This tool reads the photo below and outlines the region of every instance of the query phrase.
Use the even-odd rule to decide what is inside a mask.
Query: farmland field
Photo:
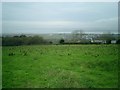
[[[118,46],[116,45],[35,45],[31,46],[3,46],[2,51],[2,65],[3,70],[2,77],[2,84],[3,88],[46,88],[44,87],[51,88],[69,88],[73,87],[80,88],[117,88],[118,86]]]

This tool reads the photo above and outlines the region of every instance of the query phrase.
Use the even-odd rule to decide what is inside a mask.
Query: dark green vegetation
[[[3,47],[2,61],[3,65],[3,75],[2,79],[3,79],[2,85],[3,83],[3,88],[13,88],[11,87],[18,88],[25,88],[27,87],[32,88],[36,88],[40,87],[44,88],[45,87],[56,88],[60,88],[64,87],[69,88],[67,87],[87,88],[113,88],[117,87],[118,83],[118,45],[114,45],[110,44],[112,45],[48,45],[28,46],[11,46]]]
[[[20,35],[22,36],[7,37],[3,37],[2,40],[2,45],[5,46],[13,46],[26,45],[36,45],[46,44],[50,43],[46,41],[41,37],[37,36],[32,36],[28,37],[24,35]]]
[[[3,36],[2,39],[2,46],[13,46],[28,45],[49,45],[54,44],[52,45],[59,44],[111,44],[111,41],[114,40],[115,40],[116,45],[117,44],[120,44],[120,34],[97,34],[99,35],[95,34],[80,34],[78,31],[77,33],[69,34],[54,34],[50,35],[50,34],[45,35],[39,34],[41,35],[15,35],[11,36],[9,35],[7,36]],[[64,40],[63,38],[64,36]],[[50,37],[47,37],[48,36]],[[95,41],[96,40],[98,41]]]

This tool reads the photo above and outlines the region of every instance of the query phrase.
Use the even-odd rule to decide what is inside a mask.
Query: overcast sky
[[[2,21],[3,25],[2,32],[5,33],[65,33],[70,32],[74,30],[81,30],[87,33],[108,33],[106,32],[117,33],[118,31],[118,3],[116,2],[73,2],[33,2],[35,3],[31,2],[3,2],[2,5]]]

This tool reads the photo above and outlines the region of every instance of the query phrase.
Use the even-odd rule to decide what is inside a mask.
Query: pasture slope
[[[118,87],[118,45],[36,45],[30,46],[3,46],[2,51],[2,69],[3,67],[2,80],[3,78],[2,84],[3,88],[114,88]]]

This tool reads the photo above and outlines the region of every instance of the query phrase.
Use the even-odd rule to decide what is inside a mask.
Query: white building
[[[117,41],[115,40],[111,40],[111,44],[116,44]]]

